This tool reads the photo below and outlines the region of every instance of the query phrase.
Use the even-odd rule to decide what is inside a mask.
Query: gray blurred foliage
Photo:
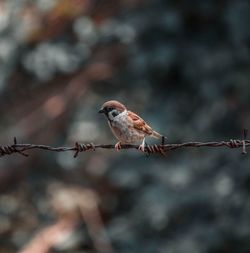
[[[167,0],[112,0],[108,1],[66,0],[0,0],[0,144],[11,143],[14,136],[21,142],[54,145],[71,145],[75,142],[115,143],[105,119],[96,113],[102,103],[109,99],[121,100],[132,110],[137,112],[156,129],[167,136],[169,142],[221,140],[241,137],[241,130],[250,126],[250,53],[250,2],[243,0],[231,1]],[[129,253],[137,252],[152,253],[221,253],[250,252],[250,182],[249,155],[243,157],[238,150],[214,149],[179,150],[169,153],[167,157],[153,156],[147,157],[138,152],[127,150],[119,153],[109,150],[101,150],[80,154],[76,160],[71,153],[30,152],[29,159],[16,155],[0,158],[0,252],[36,252],[20,250],[39,246],[39,233],[50,233],[51,237],[62,231],[61,239],[47,250],[37,252],[110,252],[112,246],[114,252]]]

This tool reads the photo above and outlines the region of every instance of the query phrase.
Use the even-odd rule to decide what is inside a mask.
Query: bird
[[[111,100],[104,103],[98,113],[102,113],[106,116],[110,128],[115,137],[119,140],[115,145],[115,148],[117,151],[121,149],[121,144],[134,144],[141,143],[138,149],[145,152],[145,146],[146,144],[145,139],[147,136],[152,137],[158,139],[165,137],[152,129],[143,119],[133,112],[128,110],[125,105],[115,100]]]

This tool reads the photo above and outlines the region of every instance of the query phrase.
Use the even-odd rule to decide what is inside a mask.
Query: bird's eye
[[[112,116],[115,117],[119,114],[117,111],[118,110],[113,110],[112,112]]]

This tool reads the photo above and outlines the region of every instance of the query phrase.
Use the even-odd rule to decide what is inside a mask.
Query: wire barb
[[[14,144],[12,145],[1,145],[0,148],[0,157],[6,155],[10,155],[14,153],[18,153],[26,157],[28,157],[28,154],[24,153],[22,149],[21,150],[16,147],[17,143],[17,140],[15,136],[14,138]]]
[[[243,142],[239,140],[235,140],[231,139],[228,144],[230,145],[227,145],[231,148],[239,148],[241,146],[241,142]]]
[[[96,151],[95,150],[95,145],[93,143],[85,144],[80,144],[77,142],[75,143],[75,147],[76,153],[75,151],[74,158],[76,158],[78,156],[79,152],[84,152],[90,150]]]
[[[164,156],[166,155],[166,150],[164,149],[164,145],[159,145],[155,144],[153,145],[149,145],[146,147],[146,151],[148,155],[152,154],[156,154],[157,153]]]
[[[246,142],[248,131],[248,129],[244,129],[243,132],[243,139],[242,144],[243,142],[242,149],[242,154],[247,154],[246,147]]]

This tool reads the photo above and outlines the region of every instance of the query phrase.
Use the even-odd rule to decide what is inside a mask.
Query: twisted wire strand
[[[34,149],[51,151],[56,152],[66,152],[70,151],[74,152],[75,159],[81,152],[91,151],[90,150],[94,151],[101,148],[104,149],[114,149],[116,145],[108,144],[95,144],[91,143],[83,144],[76,142],[74,146],[70,147],[54,147],[46,145],[34,144],[18,144],[16,138],[14,138],[14,144],[10,145],[0,145],[0,157],[7,155],[11,155],[17,153],[27,157],[29,155],[23,152]],[[246,140],[247,134],[247,130],[244,130],[243,135],[243,139],[232,139],[228,141],[199,142],[189,142],[173,144],[165,144],[165,138],[162,139],[162,143],[157,145],[158,144],[150,145],[146,145],[145,150],[146,155],[155,154],[165,155],[168,151],[172,151],[178,149],[190,147],[196,148],[205,147],[211,147],[216,148],[221,147],[234,148],[232,149],[238,148],[242,148],[242,154],[247,154],[246,147],[250,146],[250,140]],[[139,145],[134,145],[124,144],[126,145],[121,145],[121,149],[139,149]]]

